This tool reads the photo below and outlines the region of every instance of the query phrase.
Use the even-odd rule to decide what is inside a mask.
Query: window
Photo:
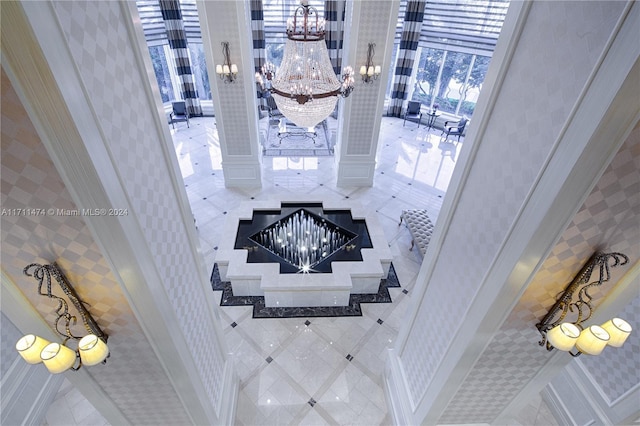
[[[199,99],[212,99],[210,85],[203,47],[203,43],[196,43],[190,42],[188,45],[194,80]]]
[[[137,6],[155,73],[163,104],[182,98],[179,79],[176,73],[175,58],[168,44],[165,26],[158,0],[137,0]],[[182,16],[188,43],[189,56],[196,89],[199,99],[212,99],[211,90],[203,47],[196,5],[195,0],[180,0]]]
[[[277,69],[280,65],[283,57],[285,43],[283,42],[275,43],[277,42],[266,42],[266,60],[275,65]]]
[[[162,45],[158,46],[150,46],[149,51],[155,74],[161,94],[162,102],[165,103],[175,100],[175,95],[169,68],[167,63],[167,59]]]
[[[460,116],[473,114],[479,93],[509,5],[509,0],[427,0],[414,69],[415,78],[412,82],[412,91],[410,98],[430,107],[437,105],[441,111]],[[401,0],[398,21],[396,28],[396,44],[399,44],[407,0]],[[387,97],[390,97],[393,89],[393,74],[387,88]],[[394,53],[392,64],[397,59]]]
[[[490,57],[433,49],[423,49],[420,56],[412,100],[416,100],[432,108],[436,105],[442,111],[461,116],[466,115],[470,117],[473,113],[482,84],[490,61]]]

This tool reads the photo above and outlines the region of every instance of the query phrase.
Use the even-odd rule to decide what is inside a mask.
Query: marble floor
[[[411,208],[427,209],[432,220],[436,222],[462,143],[456,144],[441,141],[438,130],[426,131],[412,122],[403,127],[401,119],[383,117],[373,186],[369,188],[336,188],[336,163],[333,157],[309,158],[263,158],[262,188],[250,190],[224,188],[219,142],[214,117],[193,118],[188,129],[185,123],[178,123],[172,133],[175,149],[198,230],[202,250],[208,267],[213,267],[226,213],[245,200],[275,198],[292,194],[306,193],[323,198],[354,199],[377,213],[393,253],[393,262],[401,287],[389,289],[393,303],[363,304],[363,316],[357,317],[268,319],[253,319],[250,306],[219,307],[228,349],[235,361],[240,379],[240,387],[236,419],[237,426],[262,425],[390,425],[381,376],[385,363],[386,349],[392,347],[409,306],[421,261],[418,250],[409,251],[410,237],[407,229],[398,225],[401,210]],[[104,425],[109,424],[69,382],[65,381],[48,411],[43,425]],[[543,400],[539,397],[530,402],[514,420],[513,425],[552,425],[557,424]]]
[[[435,224],[462,144],[442,141],[439,132],[408,122],[404,128],[401,118],[382,117],[374,185],[366,188],[340,188],[336,186],[337,163],[334,157],[306,158],[263,158],[262,189],[227,189],[224,185],[218,137],[213,117],[191,119],[189,128],[182,122],[171,132],[190,203],[196,220],[201,246],[208,268],[213,266],[226,213],[244,201],[271,199],[302,193],[317,199],[350,199],[377,213],[392,251],[394,265],[401,287],[390,289],[393,302],[386,304],[363,304],[363,315],[358,317],[269,319],[252,319],[251,307],[219,307],[228,347],[235,360],[241,381],[236,420],[238,425],[389,425],[391,421],[386,405],[381,376],[385,363],[386,349],[393,345],[410,302],[421,259],[417,249],[409,252],[410,240],[408,229],[398,224],[402,210],[412,208],[426,209]]]

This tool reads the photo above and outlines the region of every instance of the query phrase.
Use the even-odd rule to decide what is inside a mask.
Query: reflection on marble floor
[[[424,127],[403,127],[401,119],[383,117],[374,183],[370,188],[336,188],[337,159],[333,157],[309,158],[263,158],[262,189],[226,189],[224,185],[219,144],[214,118],[192,119],[190,128],[180,126],[172,133],[189,200],[197,223],[201,246],[208,268],[212,268],[227,212],[248,200],[265,200],[303,193],[321,199],[351,199],[376,212],[392,251],[393,264],[402,288],[389,288],[393,303],[362,304],[362,317],[321,318],[252,319],[252,306],[224,306],[219,308],[229,349],[233,354],[241,381],[236,421],[238,425],[340,424],[387,425],[392,422],[386,407],[381,376],[384,368],[386,349],[393,345],[408,307],[421,260],[418,250],[409,251],[410,237],[408,230],[398,224],[402,210],[413,208],[426,209],[433,220],[437,219],[461,144],[442,141],[438,130],[425,131]]]
[[[425,131],[424,127],[403,127],[401,119],[382,117],[374,185],[369,188],[336,188],[336,159],[332,157],[314,158],[263,158],[262,189],[228,189],[224,187],[219,141],[214,117],[192,118],[190,128],[179,122],[171,132],[189,200],[197,223],[201,247],[208,268],[213,266],[226,213],[244,201],[272,199],[289,194],[309,194],[322,199],[354,199],[377,214],[393,253],[393,263],[401,288],[389,288],[393,303],[363,304],[363,316],[326,318],[252,319],[252,306],[219,306],[228,348],[234,358],[241,381],[235,425],[391,425],[391,418],[387,410],[381,379],[387,348],[392,347],[409,306],[421,260],[418,250],[409,251],[410,241],[409,231],[398,223],[403,209],[426,209],[435,224],[462,144],[441,141],[439,130]],[[68,382],[61,389],[46,415],[45,425],[107,424],[104,419]],[[515,424],[530,425],[557,425],[542,399],[538,397],[523,409]]]

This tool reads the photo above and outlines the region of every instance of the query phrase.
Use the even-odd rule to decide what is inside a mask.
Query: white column
[[[345,42],[343,66],[351,65],[357,74],[366,61],[369,43],[376,43],[374,63],[381,66],[382,71],[377,80],[370,84],[363,83],[358,73],[355,77],[356,82],[354,91],[349,98],[340,101],[341,116],[339,121],[336,154],[339,162],[338,166],[337,187],[358,186],[372,186],[374,175],[383,105],[393,46],[395,27],[398,15],[399,1],[376,2],[356,1],[347,3],[347,21],[345,25]]]
[[[3,6],[3,14],[9,9],[12,13],[2,31],[3,62],[47,151],[78,209],[114,208],[127,213],[122,215],[101,214],[83,217],[147,338],[151,345],[131,346],[129,356],[135,356],[138,350],[152,350],[193,424],[232,424],[238,383],[225,344],[208,278],[198,246],[197,236],[159,95],[152,90],[153,71],[137,16],[135,2],[70,3],[42,2],[15,3],[10,9]],[[126,364],[128,357],[113,353],[110,362]],[[109,341],[127,337],[112,333]],[[105,48],[102,42],[115,44]],[[145,374],[138,370],[127,374]],[[122,393],[137,391],[121,389]],[[107,419],[116,418],[103,413]]]
[[[545,2],[515,3],[511,6],[468,134],[428,251],[421,268],[412,300],[413,306],[388,361],[385,376],[387,393],[393,418],[397,424],[436,424],[451,404],[475,365],[572,218],[637,121],[640,113],[637,101],[640,73],[638,35],[640,8],[637,4],[616,3],[616,8],[608,10],[604,3]],[[539,356],[536,340],[520,348],[518,360],[505,357],[503,368],[512,367],[529,351],[531,357]],[[517,396],[518,390],[499,400],[493,400],[497,414]],[[581,29],[599,27],[586,41]],[[565,96],[563,100],[552,100],[547,94],[559,91]],[[567,26],[566,14],[581,18]],[[473,422],[492,422],[496,418],[480,419],[476,417]],[[482,386],[489,386],[495,378],[487,377]]]
[[[258,113],[255,87],[253,50],[252,46],[249,3],[245,1],[228,0],[224,1],[205,1],[197,3],[203,43],[211,86],[217,128],[221,144],[222,164],[226,187],[261,187],[261,149],[258,133]],[[216,73],[216,65],[222,65],[224,60],[221,42],[229,42],[230,62],[237,65],[239,71],[234,83],[224,83]]]

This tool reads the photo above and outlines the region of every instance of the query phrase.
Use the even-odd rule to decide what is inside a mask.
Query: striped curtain
[[[407,5],[396,66],[394,75],[392,91],[389,107],[388,115],[401,117],[404,101],[408,98],[410,80],[420,37],[426,2],[425,0],[408,0]]]
[[[250,0],[251,16],[251,24],[253,45],[254,63],[255,72],[261,72],[261,67],[266,61],[266,48],[264,26],[264,21],[263,0]]]
[[[325,8],[324,14],[325,20],[325,41],[331,62],[335,72],[339,76],[342,71],[342,57],[341,53],[343,45],[344,26],[345,14],[345,0],[325,0],[324,6]]]
[[[169,44],[174,54],[177,73],[180,81],[182,97],[186,104],[189,114],[193,116],[202,116],[202,109],[197,94],[188,53],[187,40],[179,2],[178,0],[159,0],[160,7],[166,30]]]

